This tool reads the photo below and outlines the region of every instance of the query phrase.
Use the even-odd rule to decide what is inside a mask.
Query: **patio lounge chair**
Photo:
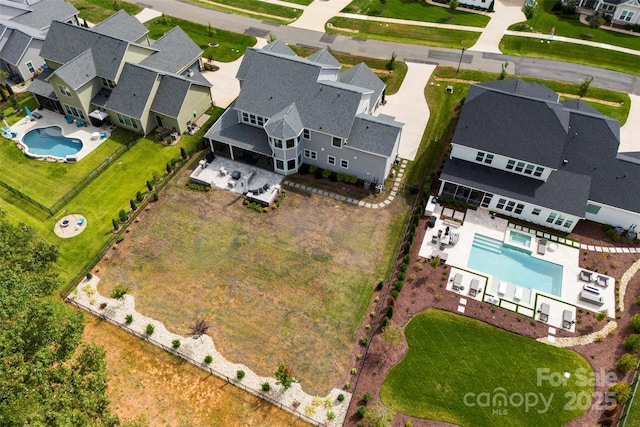
[[[43,116],[39,113],[35,111],[31,113],[31,117],[38,119],[41,119]]]
[[[545,255],[546,251],[546,248],[547,240],[543,238],[542,238],[538,240],[537,253],[540,255]]]
[[[592,282],[593,273],[585,270],[581,270],[579,278],[581,281],[588,282]]]
[[[574,322],[573,321],[573,316],[570,310],[564,310],[563,313],[563,321],[562,325],[563,329],[565,329],[569,330]]]
[[[599,275],[597,276],[597,280],[595,283],[598,285],[606,288],[608,286],[609,282],[609,278],[605,276]]]
[[[80,217],[77,222],[77,225],[82,226],[84,223],[85,219],[84,217]]]
[[[463,290],[464,289],[462,285],[461,284],[463,278],[462,274],[458,273],[456,273],[454,277],[453,282],[452,289],[455,291]]]
[[[502,282],[499,282],[498,290],[498,294],[502,295],[506,294],[507,289],[507,285],[506,283],[501,281]]]
[[[478,279],[472,279],[470,286],[469,294],[471,297],[475,297],[480,291],[480,284]]]
[[[547,322],[548,322],[550,311],[550,305],[547,303],[541,303],[540,308],[538,311],[540,321]]]
[[[518,301],[522,299],[523,295],[523,289],[520,287],[516,287],[515,289],[514,296],[514,300],[516,300]]]

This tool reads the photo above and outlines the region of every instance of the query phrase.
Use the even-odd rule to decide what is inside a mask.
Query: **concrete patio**
[[[241,194],[254,189],[262,187],[267,183],[271,188],[281,184],[285,176],[274,173],[253,165],[232,160],[218,155],[211,163],[206,163],[204,158],[195,169],[190,176],[191,180],[198,183],[219,188]],[[239,179],[232,178],[232,174],[236,171],[240,173]]]

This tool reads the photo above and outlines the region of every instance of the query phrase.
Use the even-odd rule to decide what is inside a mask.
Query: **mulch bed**
[[[404,326],[416,314],[428,308],[434,308],[456,313],[460,296],[445,289],[450,267],[444,266],[432,267],[418,256],[421,241],[419,237],[412,246],[411,257],[404,287],[394,303],[395,308],[393,322]],[[407,343],[391,348],[382,339],[379,326],[372,323],[380,317],[367,316],[355,334],[356,339],[370,335],[365,325],[372,324],[376,331],[363,364],[356,356],[365,352],[365,347],[355,342],[351,365],[360,369],[359,378],[347,372],[343,381],[352,385],[351,390],[354,394],[344,426],[355,426],[362,421],[357,414],[357,407],[363,405],[362,396],[367,391],[373,395],[373,400],[368,406],[378,403],[380,387],[390,369],[403,358],[407,350]],[[615,335],[610,335],[603,341],[571,348],[580,354],[589,362],[596,373],[614,372],[619,381],[630,381],[631,374],[623,374],[615,368],[615,361],[624,353],[623,340],[631,333],[630,317],[640,312],[640,306],[634,303],[640,287],[640,273],[632,278],[626,291],[624,312],[616,313],[618,328]],[[465,315],[483,321],[496,327],[534,339],[546,336],[548,332],[548,325],[519,314],[468,298]],[[640,255],[636,254],[608,254],[580,251],[580,266],[595,271],[599,271],[619,279],[623,274]],[[602,246],[633,246],[627,242],[614,243],[605,235],[602,225],[582,220],[568,237],[587,244]],[[600,330],[607,322],[596,322],[593,312],[578,310],[576,334],[558,329],[557,336],[578,336]],[[444,426],[448,423],[414,418],[398,413],[392,422],[392,426],[404,426],[406,421],[411,421],[414,426]],[[595,425],[603,414],[603,410],[594,408],[566,425],[573,426]],[[369,310],[377,313],[389,306],[388,283],[383,290],[374,293]],[[595,391],[605,393],[609,386],[597,385]],[[424,232],[426,226],[424,218],[417,230]],[[420,263],[421,267],[416,268],[416,263]]]

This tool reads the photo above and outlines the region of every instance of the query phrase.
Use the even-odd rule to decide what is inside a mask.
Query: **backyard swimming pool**
[[[557,296],[561,296],[563,266],[533,257],[530,253],[505,245],[500,241],[479,234],[475,234],[467,266],[473,269],[493,275],[496,279],[523,287],[535,289]]]
[[[64,159],[68,156],[72,156],[76,154],[81,150],[83,145],[81,140],[76,138],[67,138],[62,135],[62,129],[57,126],[48,126],[50,127],[34,129],[26,133],[22,140],[22,142],[26,147],[29,154],[37,156],[51,156]]]

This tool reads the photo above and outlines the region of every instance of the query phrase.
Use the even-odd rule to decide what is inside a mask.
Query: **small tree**
[[[585,78],[580,85],[577,93],[580,98],[586,96],[589,90],[591,84],[594,79],[594,75],[589,77]]]
[[[170,24],[170,20],[169,16],[163,13],[161,16],[163,23],[168,26]]]
[[[119,218],[120,222],[125,222],[127,221],[129,217],[127,212],[123,209],[121,209],[119,213]]]
[[[0,101],[4,103],[5,102],[7,101],[7,97],[5,91],[2,89],[0,89]]]
[[[601,27],[605,22],[605,20],[601,13],[597,13],[597,14],[588,18],[590,28],[597,29]]]
[[[533,19],[536,15],[538,7],[538,4],[536,0],[527,0],[524,5],[522,9],[523,12],[527,20]]]
[[[626,353],[617,360],[616,365],[622,373],[627,373],[636,366],[638,362],[638,357],[630,353]]]
[[[114,231],[117,231],[119,229],[119,225],[117,221],[115,220],[117,219],[112,219],[112,226]]]
[[[5,86],[6,89],[8,94],[10,97],[14,95],[13,89],[9,83],[6,83]]]
[[[153,190],[153,186],[149,180],[147,180],[146,183],[147,188],[149,192]]]
[[[277,380],[277,384],[281,384],[285,390],[291,387],[293,383],[299,382],[293,374],[293,369],[282,362],[278,363],[278,368],[274,375]]]
[[[455,12],[459,4],[458,0],[450,0],[449,3],[449,10],[452,16]]]
[[[166,170],[167,174],[170,174],[172,170],[171,167],[169,163],[167,163],[166,166]]]
[[[608,316],[608,310],[606,309],[605,309],[598,311],[595,315],[595,319],[599,322],[601,322],[605,320]]]
[[[142,192],[138,191],[136,194],[136,201],[138,202],[142,202],[144,200],[144,196]]]
[[[385,67],[386,65],[387,70],[392,71],[395,69],[396,61],[397,56],[395,52],[393,52],[390,59],[386,62]]]
[[[20,111],[21,107],[20,108],[20,104],[16,96],[12,95],[11,95],[10,99],[13,108],[16,113]]]
[[[503,80],[505,79],[507,75],[507,70],[510,62],[506,61],[502,64],[500,74],[498,78],[498,80]]]
[[[622,383],[617,383],[613,385],[609,388],[609,392],[612,393],[614,398],[618,404],[622,404],[630,398],[632,393],[631,388],[629,384],[625,382],[620,382]]]
[[[367,410],[364,417],[366,421],[368,421],[369,425],[377,427],[390,427],[395,414],[394,412],[380,404],[378,404]]]
[[[116,285],[112,290],[110,294],[111,298],[117,299],[118,300],[122,300],[129,290],[127,286],[121,285]]]
[[[184,159],[188,158],[187,157],[186,151],[185,151],[184,147],[180,147],[181,158]]]
[[[138,210],[136,209],[138,208],[136,202],[132,199],[130,199],[130,207],[132,211]]]

